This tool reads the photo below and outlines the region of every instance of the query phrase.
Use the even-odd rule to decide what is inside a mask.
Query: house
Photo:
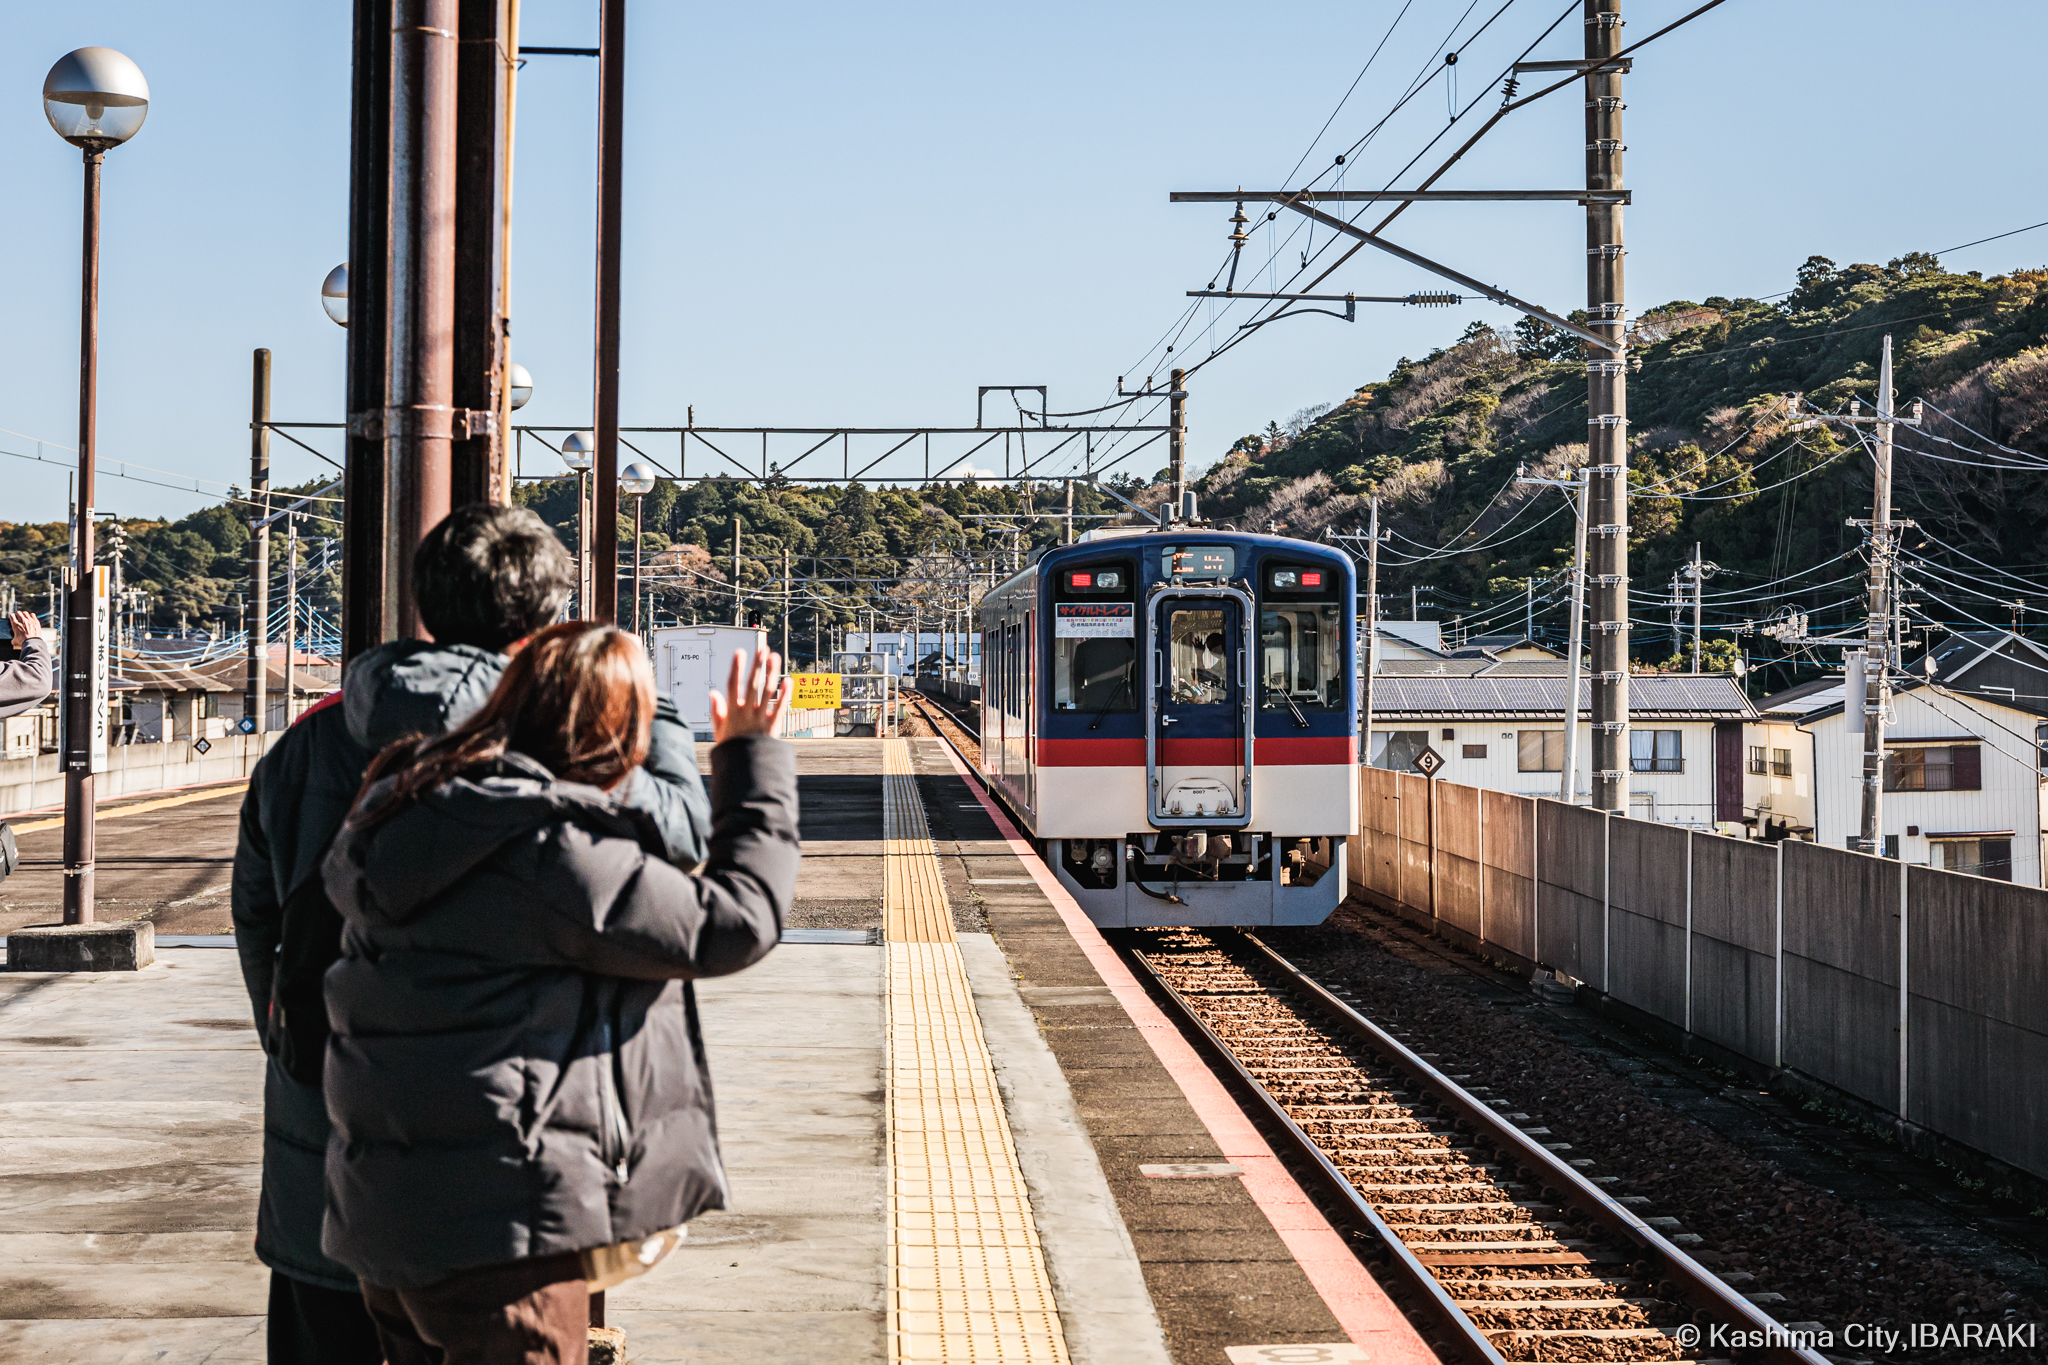
[[[293,651],[292,704],[288,710],[285,703],[284,648],[281,642],[270,645],[265,674],[265,730],[280,731],[339,685],[340,667],[332,658],[300,650]],[[194,671],[202,672],[232,689],[218,703],[218,714],[230,729],[237,728],[245,715],[248,665],[246,655],[237,655],[201,665]]]
[[[1558,796],[1562,777],[1566,678],[1559,676],[1380,676],[1374,678],[1369,756],[1372,766],[1408,769],[1425,746],[1446,760],[1438,773],[1453,781],[1525,795]],[[1743,737],[1758,712],[1728,675],[1651,674],[1630,677],[1631,816],[1732,833],[1743,833]],[[1580,721],[1573,788],[1577,800],[1590,801],[1592,728],[1589,719]],[[1591,684],[1580,678],[1579,715],[1587,716]]]
[[[1453,657],[1468,657],[1475,653],[1492,660],[1506,662],[1563,662],[1566,657],[1564,652],[1528,637],[1511,634],[1470,636],[1458,650],[1453,652]]]
[[[120,707],[114,733],[119,742],[146,743],[221,739],[227,732],[227,721],[222,717],[221,702],[232,691],[239,701],[239,687],[232,688],[213,673],[165,658],[123,650],[118,653],[109,691]]]
[[[1883,853],[1915,863],[2035,886],[2044,886],[2044,755],[2048,755],[2048,651],[2008,630],[1961,631],[1909,664],[1893,687],[1886,727],[1879,831]],[[1760,705],[1766,720],[1784,721],[1808,738],[1813,754],[1815,825],[1819,842],[1852,847],[1861,830],[1864,737],[1848,730],[1841,679],[1828,678],[1780,693]]]

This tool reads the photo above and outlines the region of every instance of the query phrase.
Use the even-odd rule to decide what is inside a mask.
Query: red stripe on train
[[[1043,767],[1142,767],[1145,761],[1145,741],[1139,738],[1061,739],[1041,738],[1037,742],[1038,762]],[[1287,766],[1354,764],[1357,744],[1353,736],[1305,737],[1263,737],[1256,740],[1255,761],[1258,765]],[[1168,766],[1235,765],[1239,760],[1239,742],[1231,738],[1193,739],[1163,739],[1159,761]]]

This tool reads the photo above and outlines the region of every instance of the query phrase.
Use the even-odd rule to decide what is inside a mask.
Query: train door
[[[1027,610],[1024,616],[1020,642],[1023,670],[1021,693],[1024,722],[1022,743],[1021,766],[1024,779],[1023,804],[1027,810],[1035,810],[1035,783],[1037,756],[1035,744],[1037,732],[1036,658],[1038,654],[1037,638],[1034,632],[1035,612]]]
[[[1245,604],[1239,595],[1170,593],[1155,604],[1152,733],[1147,737],[1154,824],[1240,825],[1248,818],[1247,759],[1248,729]]]

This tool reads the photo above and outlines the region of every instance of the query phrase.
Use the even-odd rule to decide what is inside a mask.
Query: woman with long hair
[[[538,632],[517,652],[484,710],[443,737],[398,742],[379,755],[324,867],[328,894],[344,919],[342,956],[325,979],[331,1034],[323,1081],[334,1134],[328,1149],[324,1251],[357,1274],[390,1365],[584,1361],[589,1294],[647,1269],[673,1248],[691,1217],[724,1206],[725,1184],[691,980],[741,971],[775,946],[794,891],[799,855],[793,749],[773,736],[788,692],[773,652],[735,659],[725,696],[714,696],[709,856],[694,877],[665,862],[658,830],[614,795],[644,758],[655,705],[654,679],[639,641],[611,627],[571,621]]]

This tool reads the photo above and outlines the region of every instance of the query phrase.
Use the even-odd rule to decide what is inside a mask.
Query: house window
[[[1772,749],[1771,770],[1773,775],[1782,776],[1792,776],[1791,750],[1787,749]]]
[[[2039,753],[2038,764],[2040,771],[2044,776],[2048,776],[2048,724],[2043,724],[2036,727],[2037,748]]]
[[[1523,730],[1518,732],[1518,772],[1561,772],[1563,764],[1564,732],[1560,730]]]
[[[1946,870],[2011,882],[2011,837],[1988,837],[1984,838],[1953,840],[1934,839],[1931,843],[1932,865]]]
[[[213,719],[219,717],[220,694],[212,692],[202,693],[199,711],[200,719]]]
[[[1373,737],[1375,742],[1372,766],[1400,771],[1410,771],[1414,760],[1428,745],[1428,731],[1376,732]]]
[[[1766,757],[1766,750],[1764,746],[1748,746],[1748,773],[1759,775],[1765,774],[1767,770]]]
[[[1897,792],[1981,790],[1981,751],[1978,745],[1902,747],[1890,749],[1885,766],[1885,790]]]
[[[1631,769],[1636,772],[1683,772],[1681,732],[1677,730],[1652,730],[1638,729],[1630,731],[1631,749]]]
[[[1484,744],[1464,744],[1462,748],[1462,756],[1467,759],[1485,759],[1488,755],[1488,746]]]

